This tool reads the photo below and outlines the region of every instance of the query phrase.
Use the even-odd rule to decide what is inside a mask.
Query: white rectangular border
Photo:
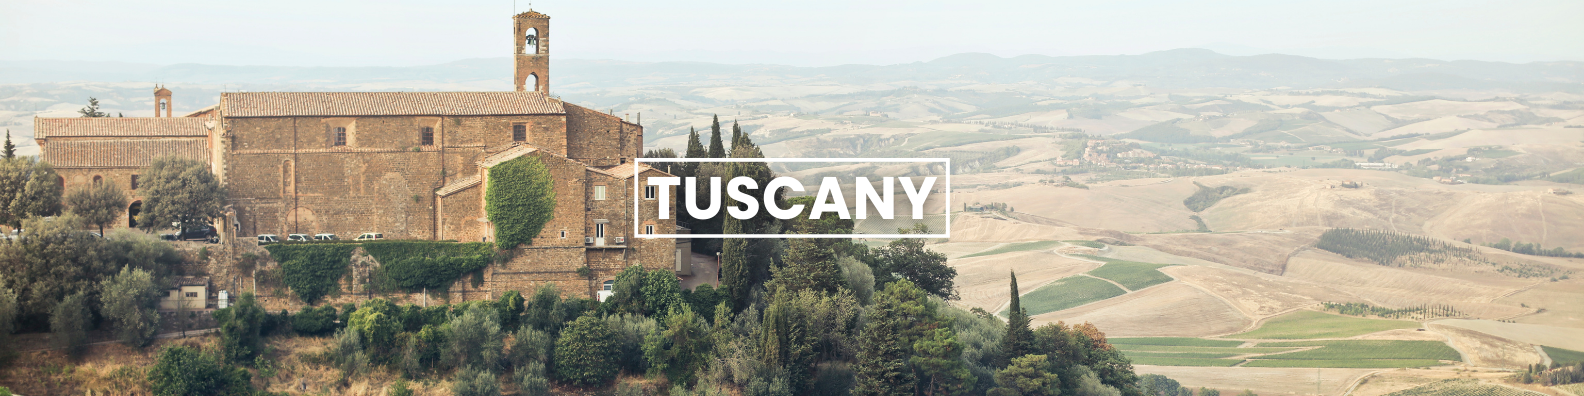
[[[640,180],[641,167],[634,165],[633,213],[633,235],[637,238],[649,239],[664,238],[715,238],[760,239],[785,238],[798,239],[832,239],[865,238],[895,239],[902,238],[950,238],[951,226],[951,169],[950,158],[700,158],[696,159],[684,158],[634,158],[635,163],[690,163],[783,162],[796,163],[829,162],[835,163],[844,162],[933,163],[942,163],[945,167],[945,191],[946,199],[944,210],[946,229],[944,233],[934,234],[640,234],[639,203],[642,199]]]

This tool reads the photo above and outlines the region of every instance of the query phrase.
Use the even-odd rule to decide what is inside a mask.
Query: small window
[[[345,127],[334,127],[334,146],[345,146],[347,143],[347,136]]]
[[[658,186],[653,185],[645,186],[644,195],[644,199],[648,200],[652,200],[656,199],[657,192]]]
[[[434,144],[434,132],[432,127],[423,127],[421,130],[421,135],[422,145],[429,146]]]
[[[513,126],[513,141],[520,142],[526,142],[526,125],[518,124]]]
[[[606,200],[606,186],[600,185],[595,185],[593,192],[593,200]]]
[[[563,229],[563,230],[560,231],[560,238],[563,239],[567,238],[567,231]]]
[[[609,291],[613,290],[613,288],[615,281],[613,280],[607,280],[602,283],[602,288],[601,290],[605,291]]]
[[[647,234],[655,234],[655,226],[653,225],[645,225],[644,228],[644,233]]]
[[[597,223],[595,229],[595,238],[605,238],[605,229],[606,223]]]
[[[92,179],[92,184],[95,188],[96,187],[100,186],[102,182],[102,177],[98,175],[95,175]]]
[[[185,295],[186,298],[196,298],[198,297],[198,293],[196,292],[186,292]]]
[[[139,175],[130,175],[130,190],[137,190],[139,187]]]

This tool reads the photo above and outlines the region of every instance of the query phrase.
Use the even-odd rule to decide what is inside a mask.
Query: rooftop
[[[72,117],[70,118],[35,118],[36,138],[71,137],[203,137],[208,135],[209,130],[206,124],[209,120],[202,118],[138,117]]]
[[[52,141],[42,147],[41,159],[58,168],[140,168],[149,166],[153,159],[166,156],[177,156],[207,162],[207,141],[200,139],[142,139],[138,140],[74,140]]]
[[[241,93],[223,93],[222,100],[225,117],[331,116],[392,116],[415,115],[529,115],[566,113],[560,101],[552,99],[540,92],[245,92]]]

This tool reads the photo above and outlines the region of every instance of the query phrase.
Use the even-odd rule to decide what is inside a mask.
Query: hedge
[[[366,242],[362,244],[365,251],[381,263],[382,276],[387,277],[394,287],[414,292],[429,289],[443,290],[464,274],[477,271],[489,265],[494,255],[490,244],[477,242],[465,243],[403,240]]]
[[[338,288],[338,280],[344,275],[350,260],[350,254],[358,245],[346,244],[320,244],[286,245],[277,244],[265,246],[277,262],[281,263],[284,283],[304,302],[313,304],[325,295]]]
[[[556,201],[553,183],[546,167],[537,157],[525,155],[499,164],[489,169],[489,181],[486,193],[486,211],[489,221],[495,225],[495,242],[500,249],[510,249],[522,244],[531,244],[533,238],[539,234],[546,223],[553,218]]]

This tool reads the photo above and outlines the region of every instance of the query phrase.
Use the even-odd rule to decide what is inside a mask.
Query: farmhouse
[[[682,270],[689,256],[673,239],[638,239],[632,233],[675,230],[675,221],[658,219],[634,226],[634,200],[645,218],[657,218],[657,191],[633,188],[633,177],[670,176],[664,172],[633,162],[642,149],[643,127],[633,120],[564,102],[549,94],[549,16],[531,10],[512,17],[515,47],[514,92],[233,92],[221,94],[218,104],[173,118],[170,89],[156,87],[156,116],[133,118],[36,118],[35,126],[42,159],[56,165],[64,189],[115,182],[131,195],[126,219],[117,226],[133,227],[141,204],[138,173],[155,158],[173,156],[205,161],[227,190],[226,214],[214,223],[224,242],[239,247],[252,245],[255,234],[332,233],[346,240],[366,232],[382,233],[386,238],[493,242],[495,228],[486,212],[490,168],[527,156],[543,163],[554,183],[555,215],[531,243],[518,247],[511,261],[488,268],[483,291],[530,290],[545,282],[566,283],[560,289],[594,295],[595,289],[628,265]]]

